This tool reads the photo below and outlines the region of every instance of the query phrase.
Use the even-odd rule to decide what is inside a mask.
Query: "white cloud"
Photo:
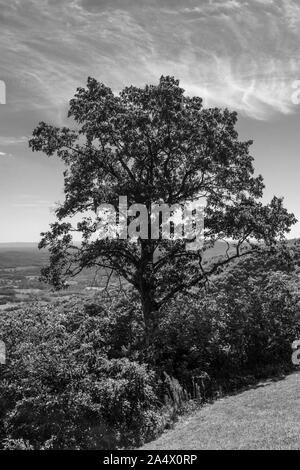
[[[19,208],[47,208],[53,210],[56,206],[52,203],[54,202],[43,200],[30,200],[32,201],[24,202],[18,202],[12,203],[12,207]]]
[[[28,140],[28,138],[24,136],[19,137],[7,136],[0,136],[0,145],[2,146],[17,145],[26,143]]]
[[[10,99],[15,109],[37,109],[50,113],[55,121],[66,112],[67,102],[73,95],[76,88],[85,84],[89,74],[118,90],[128,84],[142,85],[146,82],[157,82],[160,74],[175,74],[190,93],[197,93],[204,97],[208,105],[230,106],[253,118],[266,119],[273,113],[291,113],[295,108],[291,101],[291,86],[293,81],[298,78],[300,33],[299,23],[300,7],[294,0],[284,0],[277,2],[270,0],[254,0],[248,3],[237,0],[207,0],[201,1],[187,0],[183,7],[181,2],[172,0],[154,0],[142,1],[138,4],[133,0],[119,1],[70,0],[63,2],[44,0],[13,1],[9,3],[0,0],[1,12],[3,16],[0,32],[1,56],[1,72],[10,89]]]

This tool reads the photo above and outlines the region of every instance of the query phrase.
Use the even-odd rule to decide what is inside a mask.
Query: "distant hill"
[[[9,268],[20,267],[35,266],[39,267],[47,264],[49,256],[47,250],[38,250],[38,243],[0,243],[0,268]]]
[[[35,266],[39,267],[47,264],[49,257],[47,250],[38,250],[38,243],[23,243],[0,243],[0,268],[7,268],[20,267]],[[217,241],[213,247],[206,250],[204,254],[204,259],[208,260],[209,259],[220,256],[225,256],[228,245],[222,241]],[[299,239],[288,240],[289,245],[299,244]],[[229,250],[231,254],[235,249],[233,244],[231,242]]]
[[[14,242],[10,243],[0,243],[0,251],[5,250],[25,249],[34,249],[32,248],[38,249],[38,243],[30,242]]]
[[[49,256],[47,250],[38,250],[38,243],[0,243],[0,269],[20,267],[26,267],[33,266],[40,267],[48,263]],[[214,247],[207,250],[204,256],[205,259],[226,254],[227,244],[223,242],[217,242]]]

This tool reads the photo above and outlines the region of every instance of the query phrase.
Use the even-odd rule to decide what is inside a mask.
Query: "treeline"
[[[270,255],[255,254],[237,262],[213,277],[205,288],[183,293],[160,312],[160,320],[155,339],[149,347],[145,347],[143,318],[138,298],[131,290],[117,299],[99,295],[94,302],[83,305],[75,300],[57,306],[35,303],[25,308],[2,312],[0,318],[0,339],[5,341],[7,349],[7,364],[0,367],[0,447],[6,449],[108,449],[136,447],[157,436],[172,421],[190,399],[202,402],[255,382],[259,379],[291,370],[291,343],[300,337],[299,318],[299,279],[298,274],[299,248],[295,246]]]

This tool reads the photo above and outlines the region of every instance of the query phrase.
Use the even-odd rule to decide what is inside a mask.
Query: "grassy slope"
[[[218,400],[212,404],[208,404],[191,416],[181,419],[173,430],[167,431],[158,439],[144,446],[143,449],[153,450],[166,449],[192,450],[209,449],[300,449],[300,372],[296,372],[281,380],[264,382],[253,388],[232,396],[227,397]]]

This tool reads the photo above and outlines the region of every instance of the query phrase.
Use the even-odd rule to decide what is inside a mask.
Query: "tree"
[[[65,200],[56,210],[57,220],[43,237],[39,247],[49,247],[51,264],[43,272],[44,279],[59,288],[65,285],[67,279],[85,268],[96,266],[111,269],[127,280],[139,293],[144,316],[146,336],[149,342],[156,328],[160,308],[180,292],[189,291],[192,287],[206,283],[209,276],[234,259],[259,249],[262,243],[271,248],[295,222],[295,217],[284,209],[282,199],[274,197],[270,204],[264,206],[260,200],[264,186],[262,176],[255,177],[249,149],[252,141],[240,142],[236,131],[237,113],[215,108],[204,109],[200,97],[187,97],[175,78],[161,76],[158,86],[148,85],[143,88],[127,87],[116,96],[108,86],[88,77],[87,88],[79,88],[71,101],[68,116],[74,121],[74,129],[54,127],[43,122],[34,130],[30,145],[33,151],[41,151],[50,156],[56,154],[65,163],[64,182]],[[151,218],[151,204],[162,202],[171,205],[202,198],[206,200],[205,213],[204,250],[186,250],[186,240],[139,239],[135,241],[97,237],[99,218],[98,209],[101,203],[108,203],[117,208],[119,195],[127,197],[129,205],[136,203],[143,204],[147,209],[149,234]],[[204,251],[219,239],[233,240],[236,248],[227,250],[224,256],[211,261],[205,260]],[[76,245],[73,240],[73,233],[79,233],[82,238],[81,246]],[[77,225],[66,219],[76,215],[82,217]]]

